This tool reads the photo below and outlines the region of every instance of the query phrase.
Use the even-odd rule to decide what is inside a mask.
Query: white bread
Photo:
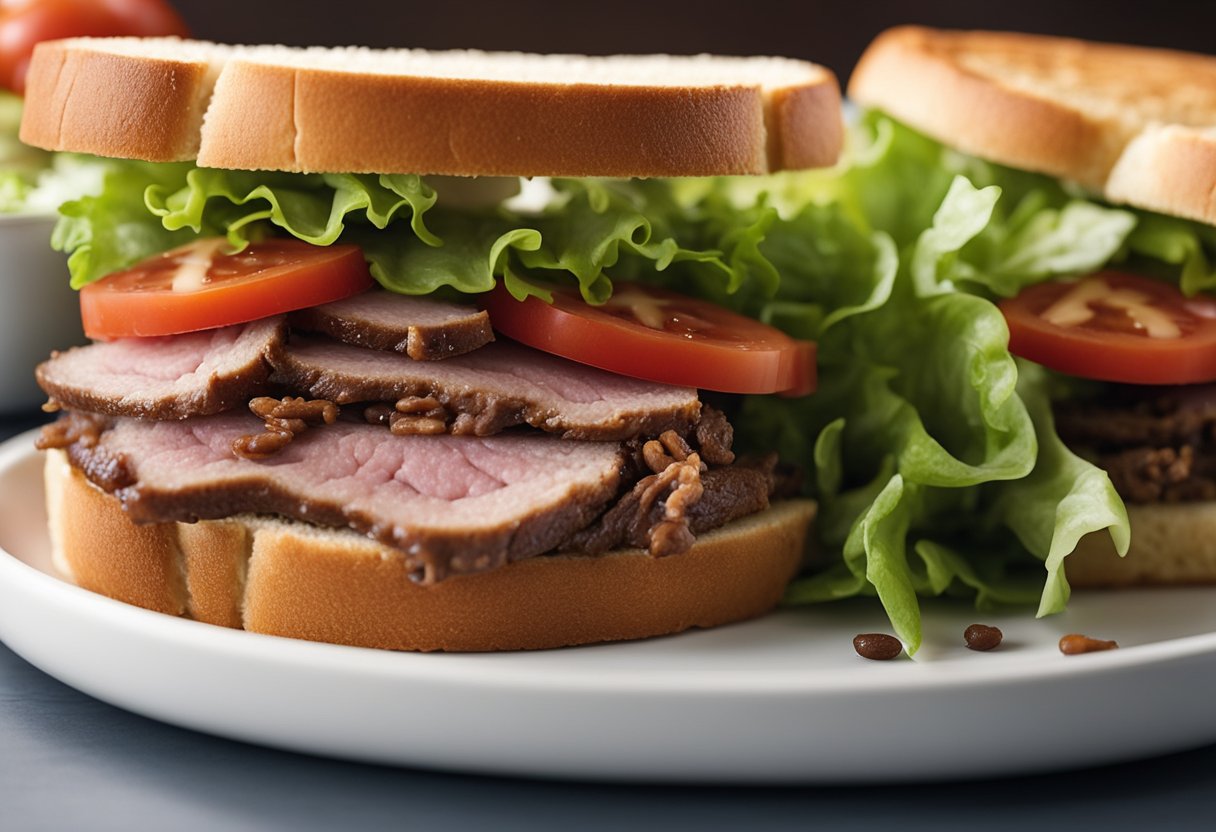
[[[1170,125],[1148,127],[1133,139],[1121,155],[1108,179],[1105,194],[1112,202],[1127,204],[1166,214],[1193,219],[1216,225],[1216,127],[1200,128]]]
[[[1011,33],[945,31],[903,26],[883,33],[867,49],[850,80],[849,95],[859,103],[882,111],[955,149],[1009,166],[1049,174],[1081,185],[1111,201],[1216,224],[1216,131],[1202,129],[1216,126],[1216,57],[1171,51]]]
[[[755,174],[784,169],[833,165],[843,138],[839,87],[831,71],[807,62],[776,58],[641,56],[592,57],[506,53],[228,46],[172,39],[79,39],[40,43],[31,62],[21,139],[38,147],[152,161],[196,160],[206,167],[314,172],[535,176],[665,176]]]
[[[46,459],[45,478],[55,562],[82,587],[141,607],[228,627],[309,640],[400,650],[477,651],[544,648],[655,636],[752,618],[773,608],[800,564],[814,504],[805,500],[788,501],[702,536],[688,553],[657,559],[640,550],[623,550],[596,557],[544,556],[520,561],[488,573],[451,578],[426,588],[412,583],[398,553],[352,532],[322,529],[299,523],[256,518],[136,526],[128,520],[118,500],[94,486],[69,464],[63,451],[51,451]]]
[[[1119,587],[1161,585],[1216,584],[1216,506],[1209,502],[1128,505],[1128,513],[1132,531],[1131,546],[1125,558],[1118,558],[1108,534],[1094,533],[1082,538],[1076,550],[1065,560],[1066,574],[1074,587]]]

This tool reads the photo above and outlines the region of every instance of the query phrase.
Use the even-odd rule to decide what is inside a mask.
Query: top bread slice
[[[160,162],[194,160],[204,167],[301,172],[400,173],[460,175],[641,177],[750,174],[834,164],[843,136],[839,86],[832,72],[812,63],[778,58],[639,56],[594,57],[450,51],[243,47],[173,39],[81,38],[39,44],[30,65],[21,140],[41,148]]]
[[[849,95],[859,103],[880,110],[953,148],[1009,166],[1048,174],[1077,183],[1111,201],[1216,225],[1216,118],[1216,57],[1171,51],[1023,34],[935,30],[919,27],[900,27],[881,34],[865,52],[850,82]]]

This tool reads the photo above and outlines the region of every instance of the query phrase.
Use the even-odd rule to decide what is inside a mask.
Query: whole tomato
[[[0,0],[0,85],[17,93],[23,93],[26,72],[34,46],[41,41],[80,36],[188,36],[189,32],[183,20],[165,0]]]

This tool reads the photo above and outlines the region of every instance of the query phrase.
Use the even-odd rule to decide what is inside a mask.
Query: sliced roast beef
[[[396,351],[416,360],[439,360],[471,352],[495,340],[487,313],[472,306],[454,304],[378,290],[373,290],[336,302],[298,311],[291,315],[291,324],[294,330],[323,334],[345,343],[376,350]]]
[[[118,418],[101,434],[68,446],[70,460],[96,484],[116,494],[133,520],[142,523],[223,518],[245,513],[269,513],[321,525],[352,528],[403,551],[418,581],[429,584],[449,575],[487,571],[507,562],[548,552],[599,516],[617,493],[624,456],[620,444],[567,441],[544,435],[515,435],[486,438],[444,436],[402,437],[369,425],[341,422],[303,434],[270,461],[254,462],[233,455],[232,445],[235,439],[262,429],[259,421],[248,413],[231,413],[180,422],[151,422]]]
[[[284,346],[286,331],[283,318],[272,318],[251,323],[195,333],[161,337],[122,339],[80,347],[56,354],[37,368],[37,381],[55,404],[104,414],[157,419],[183,419],[239,407],[264,389],[271,371],[270,359]]]
[[[595,369],[506,341],[498,341],[466,355],[439,362],[420,362],[389,352],[373,351],[325,340],[296,338],[276,359],[273,381],[295,392],[343,404],[362,402],[393,402],[404,399],[434,399],[453,419],[451,433],[487,436],[515,425],[526,424],[572,439],[616,440],[660,433],[671,428],[685,433],[699,420],[700,404],[696,390],[637,380]]]

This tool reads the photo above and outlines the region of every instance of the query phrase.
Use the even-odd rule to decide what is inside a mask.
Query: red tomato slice
[[[772,327],[709,302],[637,284],[618,283],[612,299],[600,307],[587,304],[576,290],[555,289],[552,305],[534,296],[518,302],[501,285],[482,299],[495,329],[511,338],[544,351],[619,374],[652,381],[723,392],[759,394],[781,392],[794,396],[813,392],[816,384],[815,343],[796,340]]]
[[[1076,281],[1056,281],[1029,287],[1015,298],[999,303],[1010,330],[1010,352],[1064,373],[1085,378],[1139,384],[1180,384],[1216,381],[1216,300],[1201,296],[1187,298],[1173,285],[1129,274],[1105,272]]]
[[[21,93],[24,89],[25,76],[33,49],[40,41],[81,36],[188,36],[189,32],[182,19],[165,0],[0,0],[0,86]]]
[[[175,334],[214,328],[245,322],[341,299],[371,288],[373,282],[360,248],[352,245],[315,246],[293,239],[274,239],[251,244],[240,253],[229,254],[224,238],[207,238],[156,256],[84,287],[79,293],[85,334],[94,339]]]

